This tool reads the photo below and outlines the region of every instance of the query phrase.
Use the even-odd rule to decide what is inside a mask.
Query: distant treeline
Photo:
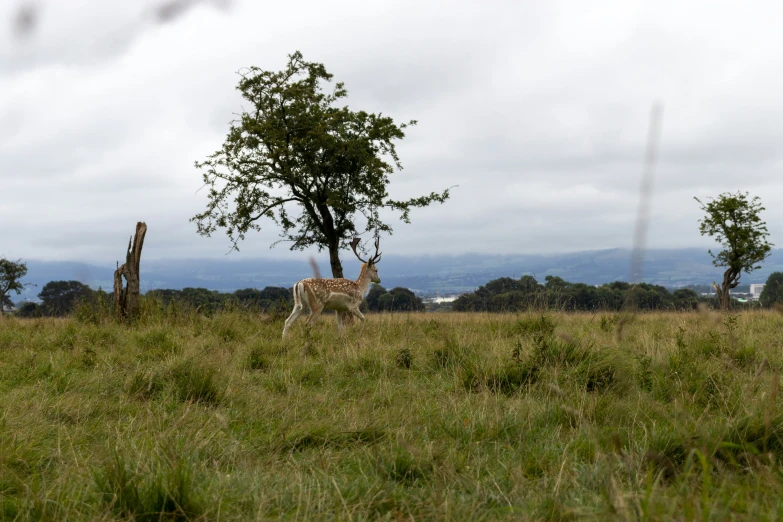
[[[150,290],[144,295],[145,299],[154,300],[164,307],[176,306],[207,314],[228,309],[241,309],[251,311],[277,314],[289,312],[293,306],[293,297],[291,288],[275,287],[267,287],[261,290],[250,288],[228,293],[223,293],[203,288],[161,289]],[[98,305],[109,306],[113,301],[113,294],[100,290],[92,290],[89,286],[77,281],[53,281],[46,284],[38,295],[41,303],[29,302],[20,303],[17,315],[23,317],[54,317],[70,315],[79,305]],[[422,300],[406,288],[395,288],[389,291],[379,285],[373,285],[363,306],[363,311],[424,311]]]
[[[540,284],[533,276],[524,276],[520,279],[502,278],[492,280],[472,293],[462,295],[452,303],[452,311],[480,311],[499,312],[520,311],[534,309],[553,309],[569,311],[620,310],[629,298],[642,310],[689,310],[696,309],[701,298],[693,289],[683,288],[670,292],[664,286],[641,283],[633,286],[626,282],[617,281],[596,287],[582,283],[572,283],[556,276],[546,276],[544,284]]]
[[[451,311],[467,311],[510,312],[530,310],[605,311],[620,310],[627,302],[634,302],[637,308],[643,310],[693,310],[702,302],[716,306],[715,298],[701,296],[691,288],[681,288],[670,292],[663,286],[644,283],[633,285],[619,281],[598,286],[569,282],[557,276],[547,276],[543,285],[530,275],[519,279],[501,278],[490,281],[472,293],[462,295],[451,304]],[[144,297],[166,307],[180,307],[207,314],[228,309],[238,309],[271,314],[287,314],[294,304],[291,288],[267,287],[261,290],[249,288],[227,294],[202,288],[160,289],[148,291]],[[71,314],[81,304],[109,307],[113,301],[113,294],[91,288],[77,281],[53,281],[46,284],[38,295],[41,303],[27,302],[20,304],[16,314],[22,317],[65,316]],[[377,284],[372,286],[361,308],[363,312],[423,312],[426,308],[421,299],[408,289],[399,287],[388,290]],[[761,297],[761,305],[768,306],[783,302],[783,273],[776,272],[771,275]],[[734,303],[737,308],[759,306],[759,303]],[[447,309],[445,304],[438,309]]]
[[[290,311],[293,306],[293,296],[291,288],[276,287],[267,287],[262,290],[250,288],[236,291],[232,293],[222,293],[201,288],[185,288],[181,290],[151,290],[144,295],[158,299],[164,305],[179,303],[202,310],[216,311],[228,307],[237,307],[260,312],[275,313],[284,310]],[[421,299],[408,289],[399,287],[388,291],[382,286],[377,284],[372,286],[362,307],[363,311],[377,312],[384,311],[424,311],[424,305]]]

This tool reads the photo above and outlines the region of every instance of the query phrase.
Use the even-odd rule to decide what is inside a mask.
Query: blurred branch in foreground
[[[148,12],[152,15],[152,19],[161,24],[171,22],[182,16],[192,8],[199,4],[209,3],[218,8],[227,9],[231,8],[231,0],[171,0],[158,3]],[[12,30],[16,38],[20,40],[31,36],[36,32],[39,20],[45,8],[41,2],[25,1],[19,4],[12,16]]]

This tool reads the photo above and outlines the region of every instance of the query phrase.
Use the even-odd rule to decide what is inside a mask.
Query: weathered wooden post
[[[135,236],[129,242],[125,263],[117,268],[114,274],[114,305],[115,311],[119,317],[134,317],[138,314],[140,303],[140,283],[139,268],[142,249],[147,227],[144,222],[137,222]],[[122,289],[122,280],[124,276],[126,281],[126,289]]]

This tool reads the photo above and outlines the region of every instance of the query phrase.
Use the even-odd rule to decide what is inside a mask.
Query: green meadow
[[[144,302],[144,315],[134,324],[122,324],[84,308],[68,319],[0,319],[0,520],[579,520],[780,520],[783,516],[783,420],[779,384],[783,361],[783,315],[775,312],[599,314],[378,314],[339,333],[333,317],[325,316],[311,328],[297,322],[285,344],[280,340],[283,319],[233,310],[206,316]]]

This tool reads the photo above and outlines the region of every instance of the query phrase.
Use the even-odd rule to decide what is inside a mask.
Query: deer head
[[[379,238],[375,238],[375,254],[368,260],[364,260],[359,254],[356,249],[360,242],[360,238],[354,238],[351,242],[351,248],[356,256],[363,264],[363,269],[365,266],[371,281],[375,283],[380,283],[381,281],[378,275],[376,264],[380,261],[382,253],[379,253]]]

